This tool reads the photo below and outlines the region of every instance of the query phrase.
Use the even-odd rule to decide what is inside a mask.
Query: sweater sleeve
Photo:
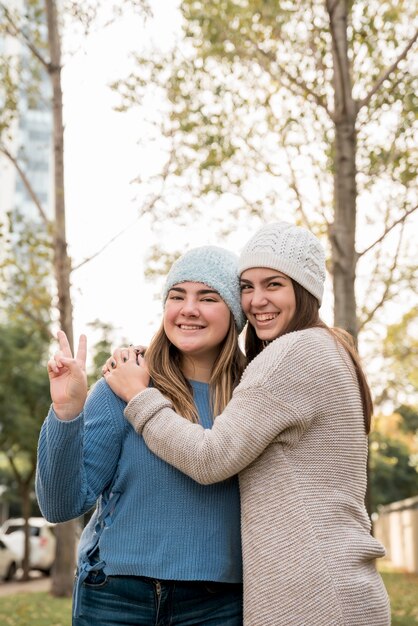
[[[157,389],[148,389],[136,396],[129,404],[125,414],[134,426],[138,433],[142,432],[145,442],[155,454],[201,484],[209,484],[225,480],[239,472],[257,458],[281,430],[292,424],[301,423],[301,419],[290,407],[283,405],[270,395],[265,388],[249,388],[234,395],[224,412],[217,416],[211,429],[205,429],[198,424],[194,424],[175,413],[170,404]]]
[[[36,480],[36,492],[40,508],[45,518],[52,522],[63,522],[78,517],[92,508],[105,488],[110,485],[118,463],[124,430],[123,420],[118,419],[117,412],[118,404],[120,416],[125,405],[110,390],[105,381],[101,380],[93,388],[87,399],[83,412],[71,421],[59,420],[51,407],[42,427],[39,438]]]
[[[276,389],[277,373],[292,343],[284,342],[280,350],[274,352],[274,367],[269,366],[270,356],[248,367],[242,381],[235,391],[231,400],[223,412],[215,419],[212,429],[205,429],[200,425],[191,423],[175,413],[170,404],[158,390],[150,388],[137,395],[126,407],[125,414],[137,432],[142,433],[145,441],[154,453],[201,484],[208,484],[224,480],[240,471],[254,461],[273,440],[282,438],[289,441],[289,430],[292,434],[290,439],[297,440],[308,426],[311,416],[300,412],[287,401],[282,399],[280,393],[272,393],[270,389]],[[284,392],[285,399],[290,394]]]

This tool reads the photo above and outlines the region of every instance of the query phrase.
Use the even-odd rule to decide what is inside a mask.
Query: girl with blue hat
[[[81,337],[77,356],[73,358],[65,333],[58,332],[60,349],[48,363],[52,404],[40,434],[36,486],[38,501],[43,515],[52,522],[64,522],[96,508],[80,539],[73,603],[73,626],[97,625],[150,626],[161,624],[223,626],[240,626],[242,622],[242,579],[239,495],[237,478],[214,485],[204,487],[152,454],[124,417],[125,402],[115,395],[107,383],[122,362],[126,364],[134,349],[116,350],[105,375],[87,395],[86,370],[86,337]],[[189,420],[210,429],[215,414],[224,410],[243,371],[244,357],[238,346],[238,336],[245,322],[241,307],[236,255],[216,246],[207,246],[189,251],[172,266],[165,283],[163,322],[146,352],[153,387],[167,397],[175,408]]]

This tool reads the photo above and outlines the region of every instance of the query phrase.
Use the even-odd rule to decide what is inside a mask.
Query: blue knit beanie
[[[174,285],[184,282],[200,282],[217,291],[229,308],[234,318],[239,333],[245,325],[246,320],[241,307],[240,298],[240,289],[238,271],[238,257],[230,251],[216,246],[203,246],[191,250],[180,257],[172,266],[168,274],[163,291],[163,303],[165,303],[169,291]]]

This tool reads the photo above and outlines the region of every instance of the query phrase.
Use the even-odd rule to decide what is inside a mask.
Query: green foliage
[[[5,232],[4,254],[0,260],[0,289],[1,297],[0,315],[6,316],[8,320],[25,326],[30,322],[47,341],[50,337],[52,272],[52,247],[50,234],[46,232],[43,224],[32,222],[16,211],[9,216]]]
[[[374,427],[370,439],[370,480],[374,511],[378,506],[418,495],[418,417],[417,406],[403,404],[391,415],[376,415],[374,422]]]
[[[12,480],[5,482],[11,492],[4,495],[9,499],[18,492],[21,499],[22,510],[29,510],[36,462],[36,454],[39,431],[50,404],[49,386],[46,364],[51,336],[50,332],[51,314],[51,256],[50,239],[39,224],[34,224],[15,213],[9,220],[6,232],[4,251],[0,265],[0,291],[1,295],[0,314],[0,451],[8,461]]]
[[[397,410],[401,417],[402,417],[401,428],[404,433],[414,433],[418,432],[418,411],[414,408],[405,405],[401,405]]]
[[[411,464],[411,452],[406,444],[393,436],[392,437],[376,432],[371,437],[370,483],[373,502],[373,511],[377,510],[378,506],[401,500],[418,494],[418,469]]]
[[[111,325],[97,319],[89,324],[90,328],[101,333],[101,337],[99,339],[94,345],[92,349],[92,368],[88,375],[88,382],[90,386],[102,376],[102,367],[107,359],[108,359],[112,351],[112,335],[115,328]]]
[[[180,255],[178,254],[171,254],[166,252],[162,252],[158,246],[154,246],[149,248],[146,261],[146,268],[145,275],[148,280],[160,276],[166,276],[172,265]]]
[[[411,403],[416,402],[418,391],[418,306],[414,306],[406,312],[398,323],[388,326],[385,338],[383,344],[383,355],[386,361],[388,370],[388,378],[385,389],[382,395],[384,399],[392,399],[400,396],[406,400],[411,399]]]
[[[0,453],[0,479],[1,491],[0,498],[1,502],[7,502],[8,508],[17,506],[20,512],[20,503],[18,495],[19,491],[19,487],[16,481],[16,478],[13,473],[8,460],[4,454]]]
[[[14,59],[6,55],[1,55],[0,58],[0,141],[4,138],[10,139],[10,135],[9,131],[12,123],[16,117],[18,106],[18,95],[17,74],[13,67]]]
[[[0,450],[7,454],[16,456],[21,455],[28,458],[29,464],[35,461],[37,441],[41,424],[48,410],[50,402],[49,391],[49,383],[45,367],[49,343],[39,330],[28,325],[10,323],[0,325]]]

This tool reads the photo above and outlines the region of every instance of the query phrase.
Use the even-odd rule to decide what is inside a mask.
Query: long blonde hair
[[[146,351],[146,359],[153,386],[161,391],[173,404],[175,411],[190,421],[198,423],[198,413],[193,398],[193,392],[190,384],[182,372],[181,365],[182,352],[169,341],[164,329],[164,323],[162,323]],[[219,353],[213,366],[209,382],[211,403],[214,417],[221,413],[231,398],[233,390],[238,383],[246,363],[246,360],[238,344],[238,332],[232,314],[227,334],[220,347]]]
[[[291,332],[315,327],[324,328],[333,336],[335,340],[349,355],[354,367],[359,387],[362,403],[365,430],[367,434],[370,432],[373,403],[371,394],[366,377],[361,365],[359,356],[352,337],[349,333],[340,328],[330,328],[319,318],[319,304],[317,299],[309,292],[297,282],[291,279],[295,295],[296,307],[296,311],[293,317],[281,335]],[[262,351],[266,344],[257,337],[254,327],[249,323],[246,330],[245,345],[247,358],[250,361]]]

